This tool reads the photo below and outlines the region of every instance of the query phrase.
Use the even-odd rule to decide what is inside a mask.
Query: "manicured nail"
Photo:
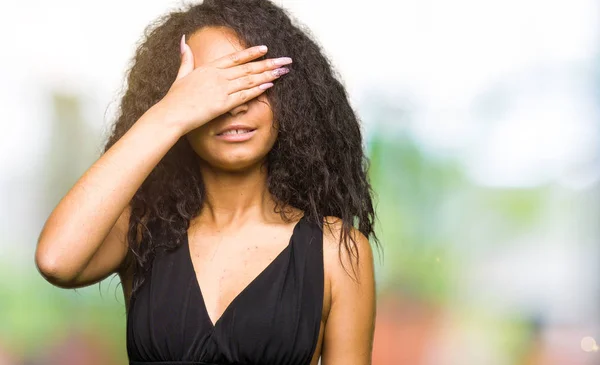
[[[180,46],[180,50],[181,54],[183,54],[185,49],[185,34],[184,34],[181,39]]]
[[[292,59],[289,57],[280,57],[282,58],[278,58],[273,61],[275,65],[283,65],[292,63]]]
[[[259,89],[260,89],[264,90],[269,88],[273,86],[273,83],[266,83],[259,85]]]
[[[259,50],[263,52],[266,52],[268,49],[266,45],[261,45],[260,47],[259,45]]]
[[[289,69],[284,67],[280,68],[273,70],[273,75],[276,76],[280,76],[285,74],[289,72]]]

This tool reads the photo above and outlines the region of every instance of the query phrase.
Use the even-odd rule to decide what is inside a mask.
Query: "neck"
[[[200,169],[205,187],[206,194],[200,218],[205,223],[214,227],[225,228],[230,226],[237,227],[247,222],[259,220],[266,221],[273,221],[274,215],[275,200],[268,190],[267,185],[267,168],[258,166],[239,172],[233,172],[221,170],[202,164]]]

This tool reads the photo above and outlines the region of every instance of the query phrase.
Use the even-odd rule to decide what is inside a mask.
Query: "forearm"
[[[61,200],[49,216],[39,236],[36,257],[38,265],[46,268],[51,273],[69,278],[78,274],[85,266],[97,250],[137,190],[160,160],[181,136],[178,128],[166,122],[162,110],[152,107],[108,150],[88,169]]]

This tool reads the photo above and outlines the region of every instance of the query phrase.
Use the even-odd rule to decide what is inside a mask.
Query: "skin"
[[[261,164],[274,143],[277,133],[267,98],[263,94],[185,135],[199,157],[199,164],[208,195],[205,208],[190,229],[190,249],[199,284],[206,299],[206,308],[214,324],[231,302],[286,246],[297,219],[290,223],[283,222],[279,214],[273,212],[274,202],[266,187],[267,171]],[[374,280],[371,249],[368,240],[355,230],[361,259],[358,266],[360,284],[355,283],[341,265],[338,254],[339,220],[334,217],[326,217],[335,224],[332,232],[324,229],[324,250],[325,294],[318,345],[311,364],[317,364],[320,355],[324,364],[369,364],[370,360],[374,314]],[[233,34],[213,28],[205,28],[191,36],[188,43],[193,51],[195,67],[232,52],[243,49]],[[226,124],[240,121],[258,129],[256,134],[247,142],[222,142],[213,135]],[[348,255],[342,257],[346,268],[351,267]],[[303,213],[291,208],[298,217]],[[195,237],[203,237],[202,243]]]
[[[267,188],[267,171],[264,165],[265,157],[277,138],[276,122],[266,96],[262,94],[184,134],[198,157],[198,166],[202,175],[207,195],[202,211],[190,224],[188,235],[191,257],[209,316],[214,324],[232,301],[287,245],[293,229],[303,212],[291,207],[287,208],[293,221],[285,222],[273,209],[276,203]],[[344,250],[339,251],[340,219],[326,216],[325,221],[332,223],[324,231],[324,299],[318,343],[311,364],[317,364],[320,356],[322,365],[341,364],[370,365],[375,317],[375,287],[372,251],[368,239],[357,230],[352,230],[359,252],[356,281],[351,276],[351,259]],[[55,283],[63,287],[78,287],[92,284],[116,272],[120,276],[127,307],[131,294],[132,272],[123,268],[128,246],[125,241],[129,212],[126,206],[104,229],[104,241],[74,278]],[[180,129],[158,129],[153,121],[159,113],[144,117],[115,146],[117,151],[123,150],[120,157],[127,155],[125,146],[129,142],[131,159],[123,162],[122,169],[130,168],[137,160],[151,161],[135,178],[141,182],[148,173],[150,168],[179,136]],[[203,28],[190,36],[187,43],[191,49],[195,68],[244,48],[233,34],[225,28]],[[55,260],[43,259],[45,250],[50,244],[41,244],[44,236],[65,235],[66,229],[60,231],[51,223],[70,220],[59,211],[47,223],[41,236],[36,258],[41,271],[49,276],[56,268]],[[251,139],[243,142],[229,142],[221,140],[214,135],[235,121],[257,128]],[[64,205],[71,204],[71,210],[87,208],[78,206],[74,191],[65,198]],[[104,226],[97,224],[81,223],[80,230],[91,229],[101,230]],[[144,149],[144,140],[155,139],[154,150]],[[105,161],[104,166],[116,166],[119,152],[111,151],[115,162]],[[90,190],[82,186],[80,195]],[[124,181],[116,181],[115,189]],[[132,188],[124,196],[134,194]],[[88,173],[83,180],[92,179]]]

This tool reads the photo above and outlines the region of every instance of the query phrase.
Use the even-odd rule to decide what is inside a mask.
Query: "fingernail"
[[[185,35],[184,33],[181,39],[180,46],[180,51],[182,55],[184,53],[185,45]]]
[[[273,83],[265,83],[260,85],[259,84],[259,88],[263,90],[267,89],[273,86]]]
[[[276,76],[280,76],[289,72],[289,69],[284,67],[273,70],[273,74]]]
[[[273,61],[275,65],[283,65],[287,64],[292,63],[292,59],[289,57],[280,57],[282,58],[278,58]]]
[[[259,45],[259,50],[263,52],[266,52],[268,48],[266,47],[268,46],[262,45],[260,47]]]

